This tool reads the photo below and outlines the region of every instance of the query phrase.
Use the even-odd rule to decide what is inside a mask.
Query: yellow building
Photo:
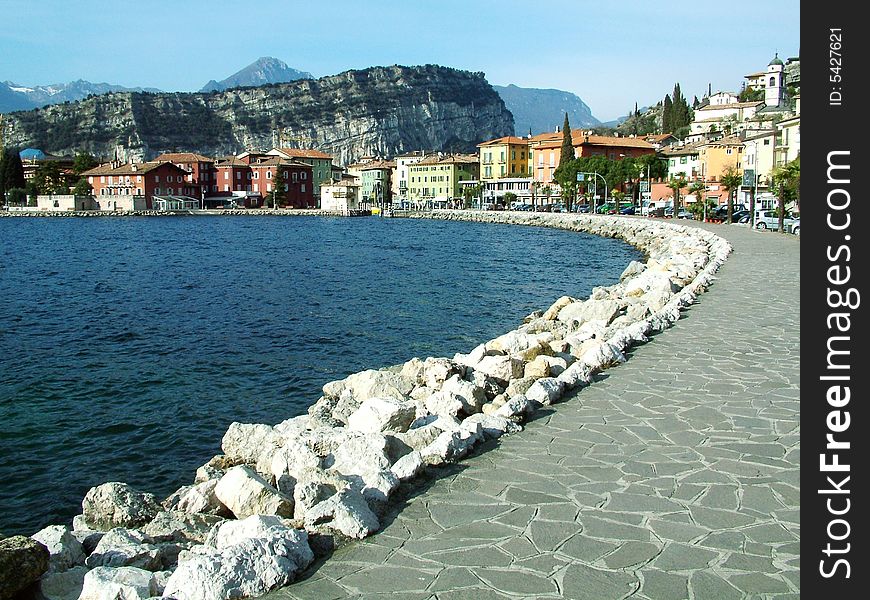
[[[742,174],[744,143],[736,136],[729,136],[716,141],[712,141],[699,145],[699,162],[702,170],[701,177],[709,182],[718,182],[729,167],[733,167],[737,173]]]
[[[488,141],[478,145],[479,151],[480,174],[483,181],[492,181],[500,178],[511,177],[527,177],[529,173],[529,143],[527,139],[514,136],[507,136]]]
[[[416,205],[427,204],[439,204],[444,205],[462,197],[462,182],[477,180],[479,173],[478,157],[473,154],[460,154],[444,155],[439,153],[430,155],[415,163],[408,166],[409,181],[408,186],[408,193],[410,202]]]

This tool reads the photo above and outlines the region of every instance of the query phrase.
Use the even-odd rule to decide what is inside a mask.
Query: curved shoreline
[[[228,508],[238,521],[215,522],[210,539],[248,515],[269,513],[296,519],[288,524],[305,529],[315,540],[324,536],[362,538],[378,529],[377,515],[401,481],[409,480],[426,467],[460,460],[477,442],[520,430],[522,421],[539,406],[554,403],[570,390],[589,384],[592,374],[624,361],[623,351],[647,340],[647,334],[670,327],[711,281],[732,248],[725,240],[711,233],[673,224],[621,217],[442,211],[415,217],[554,227],[622,239],[644,251],[647,261],[629,265],[619,285],[595,288],[586,301],[563,297],[542,314],[533,313],[522,326],[453,359],[413,359],[398,367],[359,373],[324,386],[324,396],[308,413],[275,426],[233,424],[223,439],[224,455],[199,469],[196,484],[180,489],[163,503],[165,508],[197,515]],[[197,598],[196,576],[206,577],[208,561],[234,560],[213,541],[182,550],[176,575],[164,575],[167,591],[181,598]],[[238,489],[253,485],[267,502],[256,507],[243,505]],[[276,523],[259,521],[258,536],[287,536]],[[94,535],[94,514],[73,521],[79,534]],[[388,447],[398,439],[404,447],[398,452]],[[308,549],[307,535],[293,543]],[[299,572],[311,561],[309,556],[297,564]],[[251,590],[260,595],[275,586]],[[135,528],[134,524],[111,523]]]

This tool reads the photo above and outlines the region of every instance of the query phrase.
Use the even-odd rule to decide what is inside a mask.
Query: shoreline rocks
[[[525,420],[539,408],[560,402],[567,393],[590,384],[595,373],[624,362],[626,350],[676,322],[684,308],[709,286],[731,249],[726,241],[707,231],[668,223],[618,217],[441,211],[415,217],[554,227],[622,239],[646,252],[646,261],[629,263],[616,285],[595,287],[588,298],[559,297],[550,307],[530,314],[517,328],[454,357],[413,358],[400,365],[357,373],[323,385],[323,395],[305,414],[274,425],[233,423],[222,438],[222,452],[197,470],[195,483],[180,488],[160,504],[154,497],[116,482],[90,489],[83,503],[83,515],[77,519],[73,537],[82,540],[89,570],[83,581],[89,597],[109,596],[122,585],[131,599],[157,593],[180,600],[218,600],[259,595],[291,582],[314,560],[309,535],[323,548],[376,533],[391,496],[401,484],[410,485],[424,470],[463,459],[482,441],[522,431]],[[51,542],[51,564],[82,568],[74,548]],[[52,531],[51,540],[65,538],[62,531]],[[109,566],[130,571],[107,573]]]

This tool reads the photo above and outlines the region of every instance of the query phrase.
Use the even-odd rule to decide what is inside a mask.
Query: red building
[[[279,199],[279,207],[304,208],[314,208],[315,204],[312,166],[299,161],[269,155],[246,152],[237,156],[232,156],[221,159],[215,163],[217,192],[213,187],[210,193],[213,198],[210,204],[228,197],[234,197],[245,206],[251,208],[263,206],[273,190],[273,178],[280,168],[284,177],[284,194]]]
[[[188,196],[194,198],[199,198],[199,191],[187,178],[188,174],[185,170],[170,162],[152,161],[141,163],[132,162],[122,165],[115,163],[104,164],[83,173],[92,187],[97,201],[102,206],[107,200],[116,200],[112,205],[122,208],[140,208],[153,209],[153,196]],[[139,199],[144,200],[144,207],[134,200]]]
[[[160,162],[169,161],[188,172],[186,182],[197,188],[198,192],[194,197],[201,198],[219,190],[211,188],[216,188],[217,184],[215,164],[215,160],[192,152],[180,152],[176,153],[165,153],[158,156],[155,160]]]

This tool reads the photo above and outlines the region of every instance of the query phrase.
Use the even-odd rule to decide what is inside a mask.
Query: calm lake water
[[[47,524],[69,523],[89,487],[108,481],[123,481],[162,497],[192,481],[195,469],[220,451],[220,439],[231,421],[274,423],[303,413],[319,397],[322,384],[360,370],[398,364],[416,356],[451,356],[516,327],[530,311],[546,307],[561,295],[587,296],[593,286],[614,283],[628,262],[641,254],[620,241],[549,229],[450,222],[376,218],[204,217],[162,218],[0,218],[0,532],[31,534]]]

